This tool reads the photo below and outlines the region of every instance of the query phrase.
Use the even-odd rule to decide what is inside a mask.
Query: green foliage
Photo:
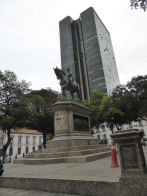
[[[95,107],[95,106],[100,104],[102,99],[104,96],[104,95],[105,94],[95,91],[93,92],[92,93],[90,100],[90,105],[94,107]]]
[[[22,95],[29,92],[29,83],[26,83],[24,80],[20,81],[17,80],[17,77],[14,72],[8,71],[3,71],[5,72],[0,71],[0,127],[7,132],[7,138],[8,138],[6,143],[3,147],[3,158],[5,157],[6,151],[11,141],[10,132],[11,128],[13,128],[17,125],[18,121],[17,122],[15,111],[16,113],[15,105]]]
[[[20,83],[17,79],[17,77],[14,72],[8,71],[1,72],[0,70],[0,106],[6,105],[10,105],[11,104],[17,99],[24,94],[28,92],[29,92],[29,83],[26,83],[23,79]]]
[[[107,144],[108,143],[107,139],[101,139],[99,143],[100,144]]]
[[[138,9],[139,8],[144,10],[145,12],[147,8],[147,0],[130,0],[131,6],[133,10],[133,8]]]
[[[25,127],[31,129],[35,129],[41,131],[43,134],[43,143],[45,148],[46,140],[46,135],[49,133],[54,134],[54,127],[53,118],[53,114],[50,109],[50,107],[53,103],[57,101],[58,96],[56,92],[54,95],[54,91],[53,91],[50,89],[43,89],[36,91],[32,91],[31,93],[23,95],[23,96],[14,103],[12,108],[11,108],[13,116],[13,117],[15,120],[13,125],[14,129],[16,127],[21,127],[19,128]]]
[[[97,127],[104,122],[106,122],[108,127],[110,128],[113,133],[114,125],[119,130],[122,124],[128,124],[132,122],[133,121],[137,121],[141,119],[145,119],[147,116],[147,109],[146,111],[147,105],[147,75],[143,76],[139,76],[132,78],[132,79],[127,85],[123,85],[117,86],[114,90],[112,94],[112,96],[105,96],[102,94],[98,92],[93,92],[90,102],[89,106],[93,109],[91,121],[91,125]]]
[[[17,79],[17,77],[14,72],[8,71],[1,72],[0,70],[0,127],[4,130],[10,131],[10,129],[14,127],[14,126],[17,122],[13,113],[15,108],[14,106],[19,99],[20,99],[22,95],[28,92],[29,92],[29,83],[27,83],[24,81],[19,82]]]
[[[41,96],[44,100],[46,104],[46,105],[50,106],[51,105],[57,101],[59,96],[58,92],[51,90],[53,89],[48,88],[47,89],[35,90],[34,90],[30,93],[33,95],[37,95]]]
[[[54,127],[53,114],[50,109],[50,106],[58,100],[58,93],[53,91],[50,89],[43,89],[39,90],[33,91],[31,93],[24,97],[28,99],[29,110],[30,112],[30,116],[28,116],[27,122],[27,126],[31,128],[36,129],[42,132],[43,134],[43,144],[45,148],[46,142],[46,138],[48,133],[54,135]]]
[[[52,140],[53,138],[53,134],[48,134],[48,140]]]
[[[139,105],[138,98],[130,92],[127,88],[123,87],[123,91],[122,88],[117,87],[114,91],[112,95],[113,102],[114,102],[117,108],[118,108],[125,114],[124,119],[125,123],[130,123],[132,121],[136,121],[138,117],[138,111],[139,107],[138,107]],[[122,89],[122,94],[121,92]],[[119,93],[116,92],[118,91]]]
[[[109,97],[105,96],[104,96],[101,102],[100,107],[100,112],[102,116],[102,117],[107,124],[107,125],[111,130],[113,133],[114,124],[119,130],[119,125],[121,125],[121,119],[123,118],[124,114],[119,108],[117,108],[113,101],[112,97],[110,95]]]
[[[86,100],[82,100],[82,104],[86,106],[86,107],[90,107],[90,103]]]
[[[147,117],[147,108],[146,110],[147,106],[147,75],[143,75],[145,76],[141,76],[133,77],[131,81],[127,83],[127,87],[132,95],[135,95],[133,96],[137,98],[135,99],[138,99],[138,105],[137,105],[139,112],[139,116],[142,120],[143,119]]]
[[[100,124],[104,122],[103,116],[101,115],[100,106],[102,100],[104,96],[102,93],[97,92],[93,92],[91,96],[90,103],[88,104],[87,102],[87,106],[89,106],[93,111],[91,117],[91,124],[92,128],[93,126],[95,127],[99,127]]]
[[[86,106],[89,107],[90,107],[90,103],[86,100],[82,100],[82,102],[79,98],[75,97],[77,98],[73,98],[72,101],[77,103],[81,103]]]
[[[76,97],[72,99],[72,101],[77,103],[81,103],[80,99]]]

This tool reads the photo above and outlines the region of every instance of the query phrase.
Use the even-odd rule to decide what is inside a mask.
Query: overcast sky
[[[134,76],[147,74],[147,12],[140,10],[131,10],[129,0],[109,0],[107,1],[99,0],[26,0],[0,0],[0,70],[10,70],[15,72],[19,80],[25,79],[27,82],[31,82],[31,89],[38,89],[50,87],[54,90],[60,90],[59,84],[53,71],[53,67],[57,66],[61,68],[60,55],[59,26],[60,20],[69,15],[74,19],[79,18],[79,14],[89,7],[93,7],[111,34],[112,43],[116,59],[118,71],[121,83],[124,84]]]

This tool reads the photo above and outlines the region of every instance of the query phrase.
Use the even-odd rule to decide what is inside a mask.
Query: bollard
[[[114,141],[112,141],[111,146],[111,151],[112,159],[111,166],[112,168],[119,167],[119,165],[117,161],[117,156],[116,149],[116,145]]]

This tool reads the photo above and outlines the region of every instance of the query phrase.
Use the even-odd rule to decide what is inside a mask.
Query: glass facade
[[[62,69],[66,72],[67,68],[70,68],[74,78],[81,87],[81,91],[82,99],[89,100],[90,96],[93,91],[98,91],[103,93],[106,95],[110,95],[112,91],[116,86],[120,84],[113,50],[111,40],[110,34],[96,13],[93,8],[89,8],[80,14],[80,18],[78,20],[74,20],[69,16],[60,21],[60,35],[61,57],[61,61]],[[68,95],[69,99],[70,97],[69,93]]]

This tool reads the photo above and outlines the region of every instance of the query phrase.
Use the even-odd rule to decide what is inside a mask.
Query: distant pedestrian
[[[8,163],[9,161],[8,155],[7,154],[4,158],[3,163],[4,164]]]
[[[0,160],[0,175],[1,177],[4,171],[4,169],[1,159]]]
[[[9,158],[7,154],[6,157],[5,162],[8,163],[9,163]]]

